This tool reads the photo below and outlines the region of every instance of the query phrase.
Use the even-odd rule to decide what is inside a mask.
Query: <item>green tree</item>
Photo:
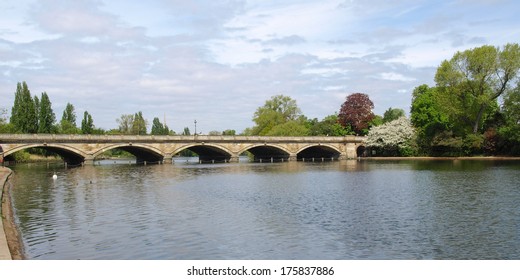
[[[487,45],[457,53],[449,60],[443,61],[437,70],[435,78],[442,108],[453,121],[459,121],[461,126],[467,127],[464,132],[476,134],[482,127],[483,121],[489,112],[490,105],[500,96],[510,88],[510,84],[518,79],[518,72],[520,68],[520,46],[516,44],[508,44],[501,48]]]
[[[435,136],[447,131],[451,131],[452,127],[452,123],[442,109],[440,105],[436,100],[437,91],[435,87],[430,87],[426,85],[422,85],[414,88],[410,115],[411,122],[417,131],[417,140],[420,147],[426,154],[430,153],[431,144]]]
[[[132,128],[134,121],[134,115],[130,114],[122,114],[120,118],[116,119],[116,121],[118,124],[118,133],[125,134],[132,134]]]
[[[15,94],[15,99],[14,104],[11,111],[11,115],[10,122],[13,126],[14,130],[18,132],[25,133],[36,133],[38,130],[38,121],[34,101],[28,88],[26,82],[16,84],[18,85]]]
[[[94,129],[95,129],[92,116],[87,112],[89,111],[85,111],[84,114],[83,119],[81,123],[81,130],[82,134],[94,134]]]
[[[67,104],[63,112],[62,117],[60,123],[61,129],[61,133],[68,134],[74,134],[78,133],[78,131],[76,123],[76,115],[74,106],[70,103],[67,103]]]
[[[346,128],[339,123],[337,114],[333,114],[335,115],[330,115],[323,118],[323,120],[319,121],[315,119],[309,121],[309,135],[316,136],[343,136],[353,134],[353,131],[350,130],[350,126]]]
[[[222,135],[236,135],[236,131],[231,129],[226,129],[228,130],[224,130],[222,133]]]
[[[7,109],[3,108],[0,108],[0,133],[10,133],[14,132],[12,131],[13,129],[11,124],[7,122]]]
[[[384,112],[383,119],[383,123],[387,123],[405,116],[405,112],[403,109],[391,108],[391,107],[386,111]]]
[[[514,155],[520,155],[520,83],[518,83],[517,87],[512,90],[507,92],[504,97],[504,102],[502,107],[502,111],[505,121],[504,125],[499,128],[498,132],[501,138],[504,139],[504,147],[502,147],[503,152],[508,153]]]
[[[138,111],[140,112],[134,114],[134,116],[132,126],[132,134],[141,135],[146,135],[147,133],[147,121],[144,119],[141,111]]]
[[[153,135],[168,135],[169,133],[169,129],[167,125],[163,125],[160,121],[158,117],[155,117],[153,120],[152,124],[151,133]]]
[[[39,134],[39,118],[40,104],[40,100],[36,94],[33,98],[34,109],[36,118],[36,123],[37,131]]]
[[[191,133],[189,127],[185,127],[183,130],[182,135],[187,136],[191,135]]]
[[[254,135],[269,135],[270,131],[276,126],[283,124],[290,121],[297,121],[301,115],[301,111],[298,107],[295,100],[287,96],[281,95],[276,95],[267,100],[263,106],[258,108],[254,114],[253,121],[257,124],[252,129],[251,133]]]
[[[41,101],[39,102],[38,119],[39,124],[38,133],[52,133],[56,132],[55,124],[56,120],[56,117],[52,109],[52,104],[46,92],[41,93]]]
[[[308,134],[308,130],[306,126],[299,120],[292,120],[279,124],[273,127],[266,135],[269,136],[304,136]]]

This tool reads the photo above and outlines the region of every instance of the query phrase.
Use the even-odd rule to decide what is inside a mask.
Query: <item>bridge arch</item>
[[[246,152],[250,152],[254,157],[254,161],[267,161],[274,160],[278,161],[285,160],[289,160],[291,152],[282,146],[263,143],[265,144],[259,144],[248,146],[242,149],[239,154]]]
[[[21,145],[7,151],[4,151],[4,158],[10,158],[11,155],[16,152],[19,151],[32,148],[40,148],[54,153],[59,155],[67,164],[74,165],[79,165],[83,163],[87,155],[83,152],[78,149],[66,145],[58,144],[29,144],[25,145]]]
[[[314,144],[301,148],[297,153],[297,160],[312,159],[325,159],[329,160],[333,159],[335,160],[339,159],[341,155],[341,151],[335,147],[327,144]]]
[[[365,145],[358,145],[356,148],[356,153],[357,157],[365,157],[369,156],[368,153],[368,151]]]
[[[175,150],[172,154],[173,156],[185,150],[190,150],[196,153],[199,157],[199,161],[204,162],[229,162],[234,154],[226,148],[222,146],[213,144],[205,143],[197,143],[195,144],[191,144],[183,146]]]
[[[120,149],[130,153],[136,157],[136,162],[139,163],[147,162],[152,163],[162,162],[164,158],[163,153],[158,149],[154,147],[142,144],[125,143],[127,144],[116,144],[105,147],[93,154],[93,158],[95,158],[107,151],[114,149]]]

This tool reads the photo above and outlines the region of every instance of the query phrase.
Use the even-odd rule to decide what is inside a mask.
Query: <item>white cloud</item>
[[[85,109],[91,113],[97,126],[111,128],[116,127],[115,118],[142,110],[148,120],[165,115],[171,129],[180,131],[197,119],[200,131],[232,129],[240,131],[252,124],[251,119],[254,111],[273,95],[284,94],[296,99],[304,114],[311,118],[321,118],[337,111],[347,95],[356,92],[366,92],[375,103],[376,113],[381,114],[389,107],[408,109],[413,88],[423,83],[432,84],[435,70],[443,59],[448,59],[457,51],[483,44],[503,45],[519,36],[515,2],[505,1],[491,9],[488,4],[472,4],[464,2],[412,1],[281,1],[140,1],[106,0],[52,1],[9,0],[0,2],[0,9],[7,12],[0,20],[0,87],[4,107],[11,108],[17,81],[27,81],[33,95],[45,91],[49,94],[56,114],[60,116],[67,101],[75,104],[79,119]]]

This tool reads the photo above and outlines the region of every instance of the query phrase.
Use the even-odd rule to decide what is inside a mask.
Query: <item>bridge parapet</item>
[[[61,134],[0,134],[0,142],[32,142],[37,140],[58,142],[67,141],[76,141],[101,142],[108,141],[115,142],[123,141],[172,142],[199,141],[222,142],[236,142],[240,141],[255,142],[309,142],[313,143],[320,142],[334,142],[363,143],[367,137],[355,136],[304,136],[300,137],[296,136],[233,136],[195,135],[191,136],[179,135],[105,135]]]

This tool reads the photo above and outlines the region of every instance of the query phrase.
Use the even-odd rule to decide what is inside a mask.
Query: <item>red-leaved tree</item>
[[[369,125],[375,116],[372,111],[374,108],[374,104],[369,98],[367,94],[359,93],[354,93],[346,97],[346,101],[342,105],[338,117],[338,122],[344,127],[350,126],[355,133],[359,135],[366,135],[368,132]]]

